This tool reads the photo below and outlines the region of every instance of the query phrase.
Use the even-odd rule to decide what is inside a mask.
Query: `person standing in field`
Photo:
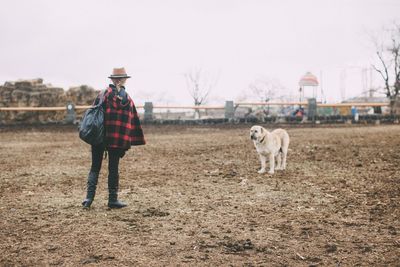
[[[92,162],[87,181],[87,194],[82,204],[86,209],[90,207],[94,199],[99,175],[102,164],[103,155],[106,150],[109,158],[108,171],[108,189],[109,193],[108,208],[124,208],[126,204],[118,200],[119,176],[119,164],[120,160],[131,146],[144,145],[145,141],[140,121],[134,103],[125,90],[126,79],[131,78],[127,74],[124,68],[114,68],[112,75],[109,76],[112,82],[104,92],[100,93],[94,101],[94,105],[98,104],[102,96],[103,100],[102,106],[104,111],[105,140],[102,144],[91,147]]]

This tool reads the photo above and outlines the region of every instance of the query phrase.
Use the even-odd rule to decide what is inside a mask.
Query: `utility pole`
[[[341,73],[340,74],[340,86],[341,100],[344,101],[346,97],[346,69],[342,69]]]

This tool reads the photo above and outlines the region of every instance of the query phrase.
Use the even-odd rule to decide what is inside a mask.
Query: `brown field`
[[[273,176],[258,174],[259,160],[248,135],[250,125],[226,126],[145,126],[145,133],[148,144],[129,151],[120,163],[121,185],[120,199],[130,204],[126,209],[112,210],[107,209],[106,167],[104,163],[95,202],[90,210],[83,210],[80,204],[85,195],[85,183],[90,164],[90,148],[78,138],[76,129],[67,127],[0,129],[0,266],[7,266],[212,266],[400,266],[400,126],[288,128],[291,139],[288,158],[288,169]]]

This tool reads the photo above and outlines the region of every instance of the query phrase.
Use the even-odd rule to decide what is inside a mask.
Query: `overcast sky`
[[[314,73],[322,83],[322,88],[328,102],[336,102],[348,97],[360,95],[366,86],[364,80],[371,77],[368,73],[362,76],[362,68],[369,68],[374,59],[374,52],[367,33],[379,31],[382,27],[400,19],[400,0],[394,0],[167,0],[56,0],[1,0],[0,25],[0,82],[41,77],[48,83],[67,89],[71,86],[87,84],[97,89],[105,88],[108,83],[107,77],[114,67],[124,66],[132,77],[127,84],[128,91],[139,104],[146,100],[182,104],[192,103],[187,90],[184,75],[194,68],[200,68],[210,75],[218,76],[218,81],[212,92],[210,103],[222,103],[226,100],[237,100],[247,92],[250,83],[258,79],[277,79],[287,89],[277,94],[297,94],[299,79],[308,71]],[[373,73],[371,83],[374,87],[380,84],[379,78]]]

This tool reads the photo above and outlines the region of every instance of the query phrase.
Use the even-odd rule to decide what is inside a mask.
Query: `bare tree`
[[[284,88],[281,83],[277,80],[264,77],[265,78],[257,79],[253,82],[249,84],[249,87],[254,97],[256,97],[259,101],[264,102],[268,102],[276,97],[276,96],[278,92],[283,90]],[[256,112],[256,113],[260,113],[259,116],[263,116],[264,117],[260,120],[264,122],[265,117],[269,115],[270,111],[270,107],[269,104],[266,108],[264,107]]]
[[[262,101],[263,102],[267,102],[274,98],[278,92],[284,88],[279,81],[275,79],[264,78],[262,79],[258,79],[251,83],[249,86],[254,96],[258,98],[258,100]]]
[[[205,103],[208,99],[209,94],[215,86],[217,82],[217,77],[212,77],[210,74],[206,73],[199,68],[196,68],[184,74],[186,81],[187,88],[190,94],[193,99],[195,106],[199,106]],[[196,109],[195,115],[199,118],[200,113],[198,109]]]
[[[385,30],[385,34],[386,38],[379,40],[375,39],[376,54],[379,60],[380,68],[373,64],[372,67],[379,73],[383,80],[385,85],[385,93],[388,98],[392,100],[398,96],[400,92],[400,24],[395,24],[392,28]]]

